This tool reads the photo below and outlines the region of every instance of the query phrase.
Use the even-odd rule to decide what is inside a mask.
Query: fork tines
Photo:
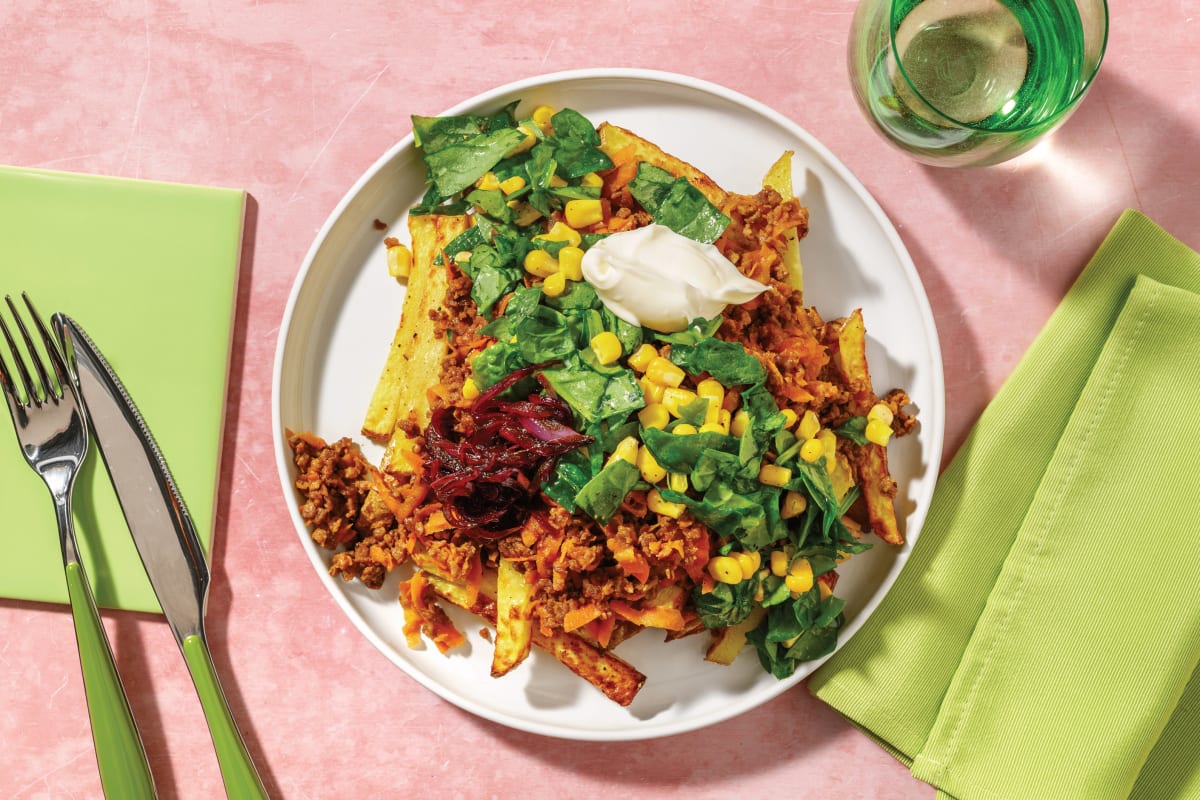
[[[34,340],[11,296],[6,294],[5,300],[30,360],[34,366],[39,382],[34,381],[16,340],[0,313],[0,330],[6,342],[25,396],[25,404],[39,406],[44,402],[55,402],[63,396],[63,385],[66,379],[66,367],[52,335],[26,293],[22,291],[21,296],[52,365],[55,375],[53,380],[46,369],[43,359],[37,357],[37,348]],[[21,403],[16,388],[16,381],[9,371],[2,354],[0,354],[0,383],[12,402]]]

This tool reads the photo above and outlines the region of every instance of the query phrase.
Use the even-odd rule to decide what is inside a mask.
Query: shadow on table
[[[853,733],[853,727],[829,707],[812,696],[803,683],[765,704],[727,721],[692,732],[648,740],[621,742],[603,742],[560,740],[512,730],[457,709],[464,722],[485,728],[492,736],[529,757],[545,762],[546,767],[607,784],[615,790],[622,784],[645,795],[684,796],[692,792],[711,793],[715,787],[736,785],[737,776],[753,771],[774,770],[783,775],[789,767],[805,760],[827,764],[846,759],[844,737]],[[899,762],[894,762],[897,781],[914,780]],[[887,765],[892,760],[881,753],[880,763]]]
[[[1200,159],[1190,156],[1200,148],[1200,132],[1113,67],[1103,71],[1072,117],[1046,141],[1016,160],[991,167],[968,169],[923,168],[933,185],[954,202],[966,225],[1013,263],[1031,271],[1052,272],[1060,277],[1063,294],[1125,208],[1137,208],[1193,247],[1200,245],[1200,235],[1194,229],[1194,210],[1200,199]],[[1043,264],[1046,242],[1053,241],[1057,252],[1066,254],[1070,267]]]

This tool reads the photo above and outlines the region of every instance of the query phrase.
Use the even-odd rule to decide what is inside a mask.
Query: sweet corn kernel
[[[727,584],[736,584],[742,581],[742,569],[735,558],[728,556],[715,556],[708,561],[707,570],[716,581]]]
[[[603,186],[603,178],[595,172],[590,172],[581,177],[579,185],[590,188],[598,188]]]
[[[707,422],[700,426],[699,431],[701,433],[718,433],[723,434],[727,433],[727,429],[718,422],[714,423]]]
[[[551,177],[550,182],[550,186],[553,188],[562,188],[568,185],[567,180],[556,174]]]
[[[796,431],[798,437],[806,440],[814,438],[818,433],[820,429],[820,423],[815,413],[811,410],[806,410],[802,416]]]
[[[589,227],[603,220],[603,210],[599,199],[582,198],[567,201],[564,207],[564,215],[568,224],[576,229]]]
[[[664,479],[667,475],[667,471],[659,465],[651,452],[643,445],[638,450],[637,459],[637,463],[642,479],[651,484],[656,484]]]
[[[818,438],[809,438],[803,444],[800,449],[800,456],[806,463],[813,463],[825,453],[824,445]]]
[[[749,579],[753,577],[761,564],[761,557],[757,551],[739,551],[731,554],[740,567],[743,580]]]
[[[685,493],[688,489],[689,485],[687,475],[683,473],[669,473],[667,477],[667,487],[673,491],[680,493]]]
[[[866,414],[868,421],[875,420],[879,420],[889,426],[891,425],[894,419],[894,415],[890,407],[881,402],[873,405]]]
[[[661,404],[663,399],[665,388],[662,384],[654,382],[645,377],[638,380],[638,384],[642,389],[646,404]]]
[[[496,190],[500,188],[501,184],[497,177],[494,173],[489,171],[476,181],[476,187],[482,190]]]
[[[638,412],[638,420],[644,428],[664,429],[670,421],[670,414],[663,403],[648,403],[645,407]]]
[[[608,365],[616,362],[622,354],[621,342],[612,331],[604,331],[594,336],[590,341],[590,345],[598,360],[603,365]]]
[[[790,428],[796,424],[798,418],[796,412],[790,408],[786,408],[781,411],[785,418],[784,428]]]
[[[809,591],[813,585],[814,579],[810,562],[805,558],[800,558],[791,564],[785,578],[785,582],[789,591],[799,594]]]
[[[563,272],[559,271],[546,277],[543,281],[542,288],[544,294],[551,297],[556,297],[562,295],[566,289],[566,277]]]
[[[581,281],[583,278],[581,264],[583,254],[583,250],[577,247],[567,245],[561,248],[558,254],[559,268],[566,278],[575,281]]]
[[[892,435],[892,431],[891,426],[878,419],[868,421],[865,430],[865,436],[867,440],[875,444],[883,446],[887,445]]]
[[[541,240],[555,242],[565,242],[571,246],[578,247],[582,240],[581,235],[575,230],[561,221],[555,221],[548,232],[537,236],[533,237],[535,241]]]
[[[531,112],[531,118],[545,133],[550,133],[551,127],[551,119],[556,111],[552,107],[545,105],[540,105]]]
[[[523,262],[524,270],[537,277],[545,278],[559,271],[558,261],[545,250],[533,249],[526,254]]]
[[[389,275],[395,278],[407,278],[411,271],[412,259],[412,251],[402,243],[386,247],[386,255]]]
[[[660,493],[657,489],[652,489],[647,494],[647,506],[650,511],[670,517],[677,518],[681,516],[686,507],[683,503],[670,502],[663,499]]]
[[[663,403],[671,414],[676,417],[681,416],[682,410],[684,408],[697,399],[696,393],[690,390],[672,386],[667,386],[664,390],[663,399]]]
[[[638,465],[639,455],[639,443],[636,437],[632,436],[627,436],[619,442],[607,461],[606,464],[611,464],[618,460],[623,460],[636,466]]]
[[[772,574],[778,577],[783,577],[788,574],[789,558],[787,553],[782,550],[773,550],[770,555],[770,570]]]
[[[736,437],[741,437],[749,424],[750,420],[748,413],[744,410],[739,410],[732,415],[729,430],[730,434]]]
[[[718,424],[722,430],[723,433],[730,433],[731,422],[732,418],[731,412],[723,408],[718,410]]]
[[[636,371],[640,372],[644,372],[651,361],[658,356],[657,350],[651,345],[647,343],[642,343],[628,359],[629,366]]]
[[[468,250],[463,250],[456,253],[453,258],[456,264],[464,264],[469,263],[472,253]]]
[[[498,187],[506,196],[522,189],[526,186],[526,182],[524,178],[518,175],[515,175],[505,180],[499,182]]]
[[[524,124],[516,126],[518,130],[525,134],[525,137],[506,154],[507,158],[527,151],[533,147],[537,142],[538,138],[534,131]]]
[[[716,401],[715,405],[719,407],[723,402],[725,394],[725,387],[717,380],[710,377],[699,382],[696,387],[696,392],[697,396],[713,399]]]
[[[781,487],[788,483],[791,479],[792,474],[790,469],[773,464],[763,464],[760,468],[759,476],[759,481],[764,484],[772,486]]]
[[[833,590],[826,582],[817,582],[821,600],[823,601],[829,598],[833,594]]]
[[[672,428],[672,433],[676,435],[689,435],[696,434],[698,431],[696,427],[688,423],[681,423]]]
[[[807,499],[805,495],[799,492],[793,491],[789,491],[785,493],[781,506],[780,514],[783,519],[789,519],[801,515],[807,508]]]
[[[467,400],[472,400],[478,397],[481,392],[473,379],[468,377],[464,382],[462,389],[462,397]]]
[[[686,375],[681,368],[662,356],[655,356],[648,365],[646,371],[646,377],[650,380],[664,386],[679,387]]]

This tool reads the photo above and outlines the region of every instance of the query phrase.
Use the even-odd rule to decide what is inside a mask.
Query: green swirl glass
[[[1023,153],[1064,122],[1086,94],[1100,66],[1107,42],[1108,12],[1105,0],[861,0],[855,11],[848,42],[848,68],[858,104],[884,137],[921,162],[942,166],[980,166],[1001,162]]]

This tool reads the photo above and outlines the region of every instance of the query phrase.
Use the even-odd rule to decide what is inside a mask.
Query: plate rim
[[[600,67],[566,70],[529,76],[488,89],[450,107],[438,115],[461,114],[529,90],[570,83],[604,80],[640,82],[699,92],[743,108],[780,127],[811,150],[841,179],[878,225],[913,294],[927,347],[931,408],[922,410],[922,458],[928,462],[928,485],[907,519],[906,544],[874,594],[840,635],[835,653],[854,635],[891,589],[909,556],[923,526],[936,483],[944,444],[945,402],[944,372],[939,338],[929,299],[911,256],[886,212],[865,186],[828,147],[786,115],[745,94],[716,83],[675,72],[652,69]],[[730,704],[730,709],[680,721],[661,723],[633,718],[629,729],[592,731],[502,715],[455,692],[403,661],[368,623],[329,573],[299,514],[291,475],[293,470],[282,417],[281,390],[284,363],[297,305],[316,259],[331,232],[364,189],[382,170],[414,146],[411,130],[376,159],[345,192],[316,233],[293,280],[277,334],[271,386],[272,433],[277,471],[289,515],[309,561],[341,611],[377,650],[413,680],[447,702],[495,724],[540,735],[578,741],[629,741],[650,739],[697,730],[739,716],[793,688],[833,654],[806,663],[805,674],[779,681],[779,690],[765,693],[753,703]]]

